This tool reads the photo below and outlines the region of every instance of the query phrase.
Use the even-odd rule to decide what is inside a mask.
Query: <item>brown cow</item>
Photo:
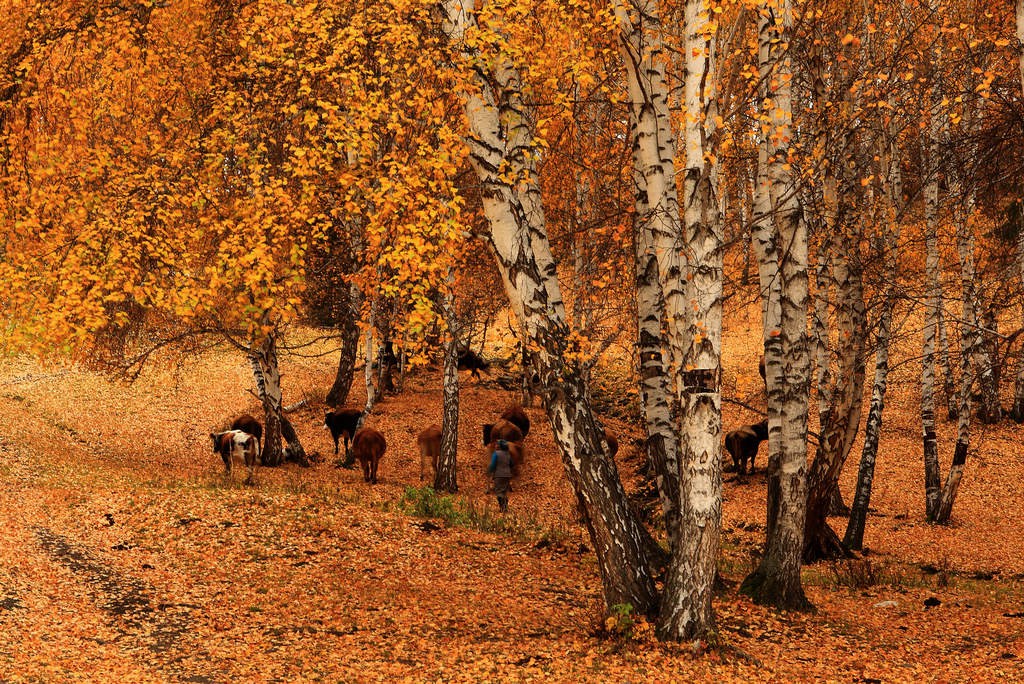
[[[607,427],[603,431],[605,439],[608,444],[609,456],[614,457],[617,453],[619,446],[616,436]]]
[[[519,428],[524,438],[529,434],[530,424],[530,420],[523,408],[517,405],[511,405],[501,414],[500,418],[509,421]]]
[[[365,427],[356,432],[352,440],[352,448],[356,458],[361,464],[365,481],[373,484],[377,484],[377,473],[379,461],[386,449],[386,441],[383,435],[373,428]]]
[[[436,473],[440,451],[440,445],[442,433],[441,428],[434,423],[423,430],[417,437],[417,442],[420,452],[420,481],[424,480],[425,461],[430,460],[434,474]]]
[[[768,438],[768,421],[765,419],[756,424],[743,426],[728,433],[725,438],[725,445],[732,457],[736,471],[741,475],[745,475],[747,471],[747,460],[750,459],[750,469],[753,473],[754,465],[754,460],[757,454],[760,443]]]
[[[234,419],[231,425],[231,430],[240,430],[249,434],[255,438],[257,447],[257,457],[261,456],[263,428],[260,422],[255,418],[248,414],[243,414]]]
[[[525,459],[525,449],[523,445],[523,434],[517,426],[506,420],[500,418],[492,427],[489,433],[490,440],[487,444],[488,448],[488,459],[493,451],[497,449],[497,440],[504,440],[508,442],[514,475],[518,475],[520,469]]]
[[[253,435],[241,430],[230,430],[222,433],[211,433],[210,437],[212,441],[213,451],[220,454],[225,465],[225,472],[230,474],[232,461],[236,457],[240,458],[245,464],[247,468],[246,484],[252,484],[257,455],[257,440]]]

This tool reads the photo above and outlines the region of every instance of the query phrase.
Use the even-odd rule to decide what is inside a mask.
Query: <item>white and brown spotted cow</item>
[[[247,470],[246,484],[252,484],[259,446],[257,439],[252,435],[242,430],[229,430],[224,432],[210,434],[214,452],[220,453],[225,465],[225,472],[230,473],[232,460],[237,457],[245,463]]]

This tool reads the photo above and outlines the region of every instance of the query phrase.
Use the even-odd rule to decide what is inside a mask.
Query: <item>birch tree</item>
[[[459,337],[454,314],[453,298],[454,270],[449,270],[447,290],[442,295],[441,309],[448,329],[446,339],[443,366],[443,408],[441,442],[433,488],[437,491],[456,493],[458,489],[457,480],[457,458],[459,410],[458,343]]]
[[[692,307],[687,338],[689,343],[675,382],[681,399],[682,430],[680,443],[681,523],[677,546],[667,575],[659,623],[660,634],[676,639],[688,639],[702,636],[713,629],[712,588],[716,572],[721,516],[721,357],[722,303],[722,230],[717,193],[716,146],[716,79],[714,71],[715,42],[708,9],[701,0],[687,0],[685,5],[686,63],[684,94],[686,109],[686,158],[684,186],[686,241],[689,252],[685,297]]]
[[[774,327],[771,291],[762,285],[762,296],[769,296],[764,323],[766,371],[769,402],[769,483],[766,546],[757,569],[743,581],[742,590],[757,601],[782,607],[801,608],[809,606],[801,585],[800,570],[806,512],[807,461],[806,452],[810,355],[807,327],[808,303],[808,245],[806,224],[802,220],[796,182],[789,159],[792,136],[792,63],[787,51],[792,28],[792,8],[789,0],[768,4],[758,13],[759,75],[766,88],[764,100],[767,111],[761,117],[767,187],[780,250],[774,275],[769,257],[775,251],[759,241],[765,237],[762,227],[754,231],[755,251],[768,262],[758,269],[778,281],[778,327]],[[755,221],[760,213],[755,205]]]

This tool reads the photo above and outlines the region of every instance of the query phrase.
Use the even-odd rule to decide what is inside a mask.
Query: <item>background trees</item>
[[[715,629],[711,604],[721,504],[721,353],[730,297],[760,298],[766,374],[763,410],[770,424],[765,551],[745,587],[758,601],[801,608],[800,564],[860,547],[894,343],[913,338],[921,350],[920,394],[927,518],[948,521],[970,447],[970,421],[996,422],[1015,367],[1013,415],[1020,419],[1024,382],[1022,298],[1020,11],[951,1],[932,5],[638,0],[611,3],[499,0],[359,5],[342,0],[152,3],[10,1],[5,9],[0,97],[0,270],[7,350],[65,353],[131,374],[157,349],[229,342],[246,352],[265,412],[268,462],[281,460],[281,433],[294,459],[305,460],[302,444],[281,409],[281,361],[291,325],[311,320],[337,329],[340,362],[328,403],[344,403],[363,336],[368,412],[390,384],[392,358],[426,361],[434,331],[445,330],[446,426],[453,427],[458,393],[453,358],[459,346],[483,347],[496,318],[507,320],[543,398],[566,470],[598,552],[606,603],[661,613],[661,634],[675,639],[706,635]],[[633,381],[657,485],[668,556],[631,508],[592,406],[592,372],[625,331],[636,339]],[[868,361],[875,362],[854,518],[843,541],[827,524],[839,477],[861,432]],[[936,424],[942,400],[960,422],[944,488]],[[759,271],[755,288],[744,284],[751,254]],[[437,486],[455,489],[454,473],[445,468]],[[445,455],[452,456],[454,431],[445,428]]]

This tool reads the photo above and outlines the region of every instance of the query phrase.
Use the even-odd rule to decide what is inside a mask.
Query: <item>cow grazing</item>
[[[440,445],[442,433],[441,428],[435,424],[433,424],[424,429],[417,437],[417,442],[420,452],[420,480],[424,480],[425,462],[429,460],[435,473],[436,473],[440,451]]]
[[[743,426],[728,433],[725,439],[725,445],[733,459],[735,468],[740,475],[745,475],[747,471],[747,460],[749,459],[751,473],[754,468],[754,460],[757,454],[760,443],[768,438],[768,421],[765,419],[756,424]]]
[[[503,419],[499,419],[491,428],[487,444],[496,443],[499,438],[511,443],[523,441],[524,436],[520,428],[508,420]]]
[[[253,435],[241,430],[231,430],[221,433],[211,433],[210,436],[214,452],[221,455],[225,465],[225,472],[230,474],[232,461],[236,457],[245,463],[247,470],[246,484],[252,484],[257,456],[258,441]]]
[[[494,424],[483,424],[482,429],[483,445],[487,445],[491,443],[491,433]]]
[[[373,428],[365,427],[356,432],[352,440],[352,447],[356,459],[360,462],[363,472],[365,481],[373,484],[377,484],[377,473],[379,461],[386,449],[386,441],[383,435]]]
[[[474,352],[470,348],[459,352],[457,363],[458,370],[470,370],[474,378],[479,379],[481,370],[489,374],[490,363]]]
[[[608,456],[614,457],[617,453],[619,446],[616,436],[608,429],[604,427],[603,434],[608,446]]]
[[[345,455],[347,460],[349,452],[349,444],[355,435],[358,422],[362,415],[362,411],[354,408],[345,408],[337,410],[325,412],[324,427],[330,430],[334,443],[334,455],[339,454],[339,437],[344,437]]]
[[[251,435],[255,438],[257,446],[257,456],[261,456],[263,429],[261,423],[251,415],[244,414],[235,418],[231,425],[231,430],[239,430],[247,433]]]
[[[530,420],[523,408],[517,405],[511,405],[501,414],[501,418],[516,425],[520,430],[524,438],[529,434],[530,424]]]

